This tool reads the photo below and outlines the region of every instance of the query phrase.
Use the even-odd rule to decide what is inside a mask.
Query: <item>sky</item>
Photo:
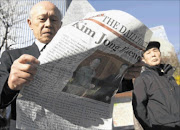
[[[180,0],[88,0],[88,2],[97,10],[95,11],[114,10],[119,10],[124,11],[132,15],[138,19],[148,27],[150,27],[149,28],[158,26],[163,25],[165,29],[168,40],[172,43],[174,47],[176,52],[180,52]]]

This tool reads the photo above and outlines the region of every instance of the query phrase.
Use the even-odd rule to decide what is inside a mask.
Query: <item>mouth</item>
[[[52,32],[44,32],[43,35],[52,35]]]
[[[151,61],[155,62],[159,60],[158,59],[154,59]]]

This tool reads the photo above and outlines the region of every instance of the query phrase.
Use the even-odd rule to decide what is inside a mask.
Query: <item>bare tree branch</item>
[[[26,11],[20,7],[24,7],[24,4],[18,2],[20,1],[17,0],[4,0],[0,2],[0,52],[3,47],[6,49],[8,49],[13,45],[17,44],[17,39],[18,39],[22,36],[12,36],[14,35],[13,32],[15,30],[21,32],[23,31],[19,31],[23,28],[18,27],[19,23],[23,23],[24,20],[25,22],[25,16],[27,15],[27,11]]]

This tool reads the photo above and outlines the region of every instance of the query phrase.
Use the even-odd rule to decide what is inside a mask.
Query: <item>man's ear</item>
[[[31,30],[33,30],[32,25],[31,19],[27,19],[28,24]]]

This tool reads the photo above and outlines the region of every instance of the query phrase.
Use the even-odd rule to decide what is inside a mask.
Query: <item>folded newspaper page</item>
[[[71,129],[93,130],[100,129],[112,129],[112,109],[111,98],[121,87],[120,83],[124,73],[127,68],[138,61],[140,58],[141,51],[145,49],[150,39],[152,32],[141,22],[132,16],[125,12],[116,10],[109,10],[111,11],[96,12],[88,14],[85,18],[63,27],[57,32],[57,34],[47,46],[39,58],[41,64],[38,69],[38,71],[30,85],[23,88],[20,93],[17,100],[17,128],[24,129],[64,129],[62,130]]]

